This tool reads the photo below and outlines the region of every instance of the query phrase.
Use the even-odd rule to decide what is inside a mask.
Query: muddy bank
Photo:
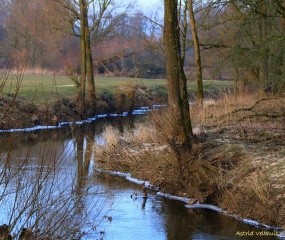
[[[3,95],[0,98],[0,129],[26,128],[41,125],[45,126],[56,125],[60,122],[67,122],[78,121],[93,117],[99,114],[107,114],[127,112],[131,113],[134,109],[138,109],[143,106],[147,106],[151,108],[153,104],[167,104],[167,92],[166,87],[160,86],[155,86],[128,85],[117,87],[115,93],[111,94],[107,92],[98,93],[95,106],[91,106],[86,101],[86,109],[83,111],[78,108],[78,100],[75,95],[74,98],[57,98],[57,100],[51,100],[48,102],[54,102],[50,105],[39,105],[33,102],[33,99],[25,99],[14,94]],[[230,89],[206,89],[204,95],[212,99],[216,99],[222,97],[224,94],[229,93]],[[190,101],[195,101],[195,97],[196,93],[193,91],[190,97],[189,95]]]
[[[4,130],[18,128],[30,128],[38,125],[47,126],[55,126],[62,122],[71,122],[83,120],[93,117],[100,114],[106,114],[121,113],[125,112],[130,113],[134,110],[142,107],[143,106],[149,106],[151,109],[153,104],[167,104],[167,95],[160,95],[147,89],[143,90],[140,88],[135,88],[136,93],[129,96],[127,92],[123,91],[114,96],[101,94],[97,97],[95,106],[92,106],[86,103],[86,109],[83,111],[78,108],[78,101],[75,99],[59,99],[52,105],[44,105],[40,106],[32,103],[27,103],[26,100],[12,96],[3,98],[0,98],[0,129]]]
[[[193,152],[184,160],[182,168],[177,160],[172,146],[163,138],[163,134],[155,129],[153,122],[148,127],[140,126],[136,133],[123,136],[109,128],[104,132],[108,146],[96,146],[96,152],[97,166],[110,170],[116,170],[130,172],[132,176],[149,181],[153,185],[159,187],[163,191],[171,194],[194,199],[200,203],[214,204],[230,213],[248,219],[254,220],[267,225],[285,228],[285,186],[284,182],[285,176],[285,118],[284,113],[285,99],[269,99],[258,103],[252,108],[240,108],[215,116],[211,115],[211,111],[218,106],[214,106],[206,110],[211,116],[211,121],[206,121],[201,124],[195,124],[194,128],[197,138],[193,143]]]

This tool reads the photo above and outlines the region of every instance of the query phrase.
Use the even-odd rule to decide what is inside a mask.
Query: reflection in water
[[[9,224],[14,235],[18,236],[22,229],[28,227],[37,232],[37,236],[59,236],[66,239],[83,235],[99,223],[98,214],[104,208],[105,196],[104,192],[101,187],[99,195],[95,184],[88,180],[89,176],[89,168],[93,149],[85,150],[92,145],[94,141],[95,131],[89,131],[87,136],[82,129],[62,130],[44,131],[40,131],[33,133],[39,139],[28,141],[30,133],[26,134],[23,133],[19,134],[14,133],[1,135],[1,144],[0,149],[1,157],[0,166],[1,170],[0,175],[0,225],[5,224]],[[87,226],[86,222],[93,222]]]
[[[181,204],[177,204],[175,208],[166,208],[168,218],[166,218],[166,227],[168,231],[167,239],[171,240],[182,239],[236,239],[235,234],[238,229],[242,229],[253,228],[243,224],[239,222],[217,213],[211,210],[203,209],[189,209],[185,211],[185,207]]]
[[[145,197],[143,198],[142,209],[145,209],[147,198]]]
[[[111,189],[114,195],[114,203],[113,208],[110,212],[113,220],[111,224],[106,224],[106,234],[104,239],[112,240],[119,239],[130,239],[143,240],[147,239],[182,240],[197,240],[240,239],[240,237],[234,235],[239,231],[253,231],[254,234],[264,230],[253,226],[247,225],[232,218],[207,209],[187,209],[184,205],[184,203],[158,196],[150,195],[147,199],[143,197],[143,193],[140,186],[127,182],[124,178],[101,173],[98,178],[100,183]],[[242,237],[242,239],[258,239],[261,237],[253,237]],[[278,239],[275,237],[268,237],[265,239]],[[139,193],[136,197],[134,193]]]
[[[37,135],[37,139],[30,140],[29,133],[13,133],[0,135],[0,168],[0,225],[5,223],[11,225],[14,234],[18,234],[23,227],[31,227],[35,229],[40,229],[39,236],[61,236],[65,239],[70,239],[84,235],[84,239],[95,239],[101,237],[106,240],[124,239],[129,240],[141,240],[152,239],[159,240],[210,239],[241,239],[234,234],[238,231],[257,231],[261,230],[212,211],[203,209],[186,209],[183,203],[150,194],[145,199],[141,185],[136,185],[127,181],[123,178],[93,171],[91,167],[94,159],[93,146],[94,141],[104,145],[101,134],[108,120],[103,119],[92,124],[78,127],[58,129],[51,131],[39,131],[32,134]],[[126,128],[134,128],[133,123],[137,119],[117,118],[111,123],[123,133]],[[255,239],[253,238],[243,237],[243,239]],[[275,239],[273,236],[265,239]]]

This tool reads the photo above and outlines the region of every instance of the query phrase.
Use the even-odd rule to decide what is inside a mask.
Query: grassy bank
[[[64,121],[77,121],[91,116],[87,109],[83,114],[77,107],[77,89],[74,83],[66,76],[58,76],[50,74],[12,74],[5,76],[5,74],[0,75],[0,83],[1,81],[0,91],[1,95],[0,110],[2,113],[0,116],[0,129],[4,129],[28,127],[36,125],[51,125]],[[125,111],[131,111],[142,106],[152,106],[152,104],[165,104],[167,101],[167,83],[165,79],[141,79],[95,76],[96,90],[97,99],[96,103],[95,114],[120,112]],[[216,97],[225,92],[232,86],[232,82],[224,81],[205,81],[205,92]],[[189,81],[189,91],[192,95],[191,100],[195,99],[195,94],[196,84]],[[94,115],[93,109],[89,110]]]
[[[36,105],[47,104],[45,103],[52,104],[59,98],[73,99],[76,94],[77,89],[74,83],[66,76],[40,75],[28,74],[23,76],[23,78],[17,75],[11,75],[11,76],[5,85],[2,91],[2,94],[7,95],[14,95],[18,89],[18,94],[20,98],[25,101],[29,102],[33,101]],[[100,95],[111,96],[115,94],[118,87],[126,85],[138,85],[142,87],[149,88],[154,88],[161,89],[162,94],[166,95],[166,81],[162,79],[134,79],[110,77],[97,76],[95,79],[97,93],[100,97]]]
[[[65,99],[73,99],[77,90],[73,82],[66,76],[61,76],[38,74],[26,74],[22,76],[13,73],[9,78],[1,92],[2,96],[13,95],[18,91],[18,95],[23,101],[35,103],[37,105],[48,104],[52,104],[60,98]],[[138,86],[142,89],[147,89],[149,93],[153,92],[162,96],[167,96],[167,84],[165,79],[141,79],[118,77],[112,77],[96,76],[95,79],[96,90],[98,96],[114,96],[119,86]],[[217,94],[217,92],[222,92],[232,87],[232,82],[228,81],[214,81],[206,80],[204,81],[206,93],[213,94]],[[195,82],[189,82],[188,86],[190,94],[195,94],[196,84]]]
[[[106,146],[96,146],[96,157],[98,166],[110,170],[117,170],[131,172],[133,176],[150,181],[153,185],[158,186],[165,192],[196,199],[200,202],[214,204],[232,213],[244,218],[256,220],[268,225],[285,227],[285,209],[284,205],[285,195],[284,179],[285,175],[285,150],[284,146],[285,138],[285,117],[284,113],[285,99],[276,98],[267,98],[261,99],[247,94],[236,98],[229,96],[205,106],[203,110],[197,108],[193,105],[191,111],[194,131],[197,138],[193,143],[193,150],[191,154],[185,157],[182,165],[178,160],[173,147],[169,142],[168,136],[171,124],[161,112],[151,118],[147,124],[138,126],[137,130],[123,135],[110,127],[105,130]]]

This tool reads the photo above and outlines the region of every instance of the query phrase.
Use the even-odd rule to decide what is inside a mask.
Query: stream
[[[104,144],[102,133],[106,124],[111,124],[122,132],[135,127],[136,123],[143,121],[141,116],[136,116],[131,120],[127,117],[100,118],[92,122],[79,125],[68,125],[53,129],[41,129],[33,131],[0,132],[0,169],[0,225],[5,224],[9,225],[16,240],[24,227],[33,229],[40,236],[63,236],[67,239],[145,240],[151,239],[160,240],[174,240],[239,239],[278,239],[276,236],[277,230],[249,224],[211,209],[187,208],[185,202],[164,195],[154,194],[148,189],[148,198],[143,198],[142,188],[139,180],[131,182],[126,177],[94,170],[94,164],[96,164],[96,155],[93,150],[93,143]]]

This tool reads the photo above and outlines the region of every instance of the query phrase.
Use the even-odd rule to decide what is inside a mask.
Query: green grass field
[[[11,97],[17,92],[17,86],[21,86],[19,88],[18,97],[25,102],[32,102],[37,105],[46,104],[51,104],[61,98],[73,98],[75,95],[77,90],[73,82],[66,76],[39,75],[35,74],[27,74],[22,78],[16,75],[10,76],[9,80],[6,83],[1,93],[2,96],[7,96],[8,93]],[[115,93],[117,87],[121,85],[138,85],[142,87],[151,88],[161,94],[167,94],[167,83],[165,79],[138,79],[119,77],[112,77],[96,76],[95,79],[96,90],[98,95],[103,94],[111,95]],[[224,89],[232,86],[232,82],[228,81],[212,81],[204,80],[204,87],[206,91],[211,90]],[[190,92],[196,90],[196,82],[190,82],[188,86]]]

